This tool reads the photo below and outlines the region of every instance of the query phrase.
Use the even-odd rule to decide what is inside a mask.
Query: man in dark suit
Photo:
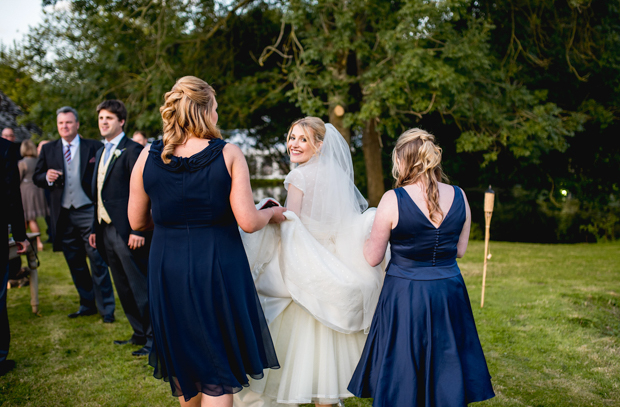
[[[22,158],[20,152],[20,147],[21,143],[16,141],[16,137],[13,128],[9,127],[2,128],[1,137],[11,142],[10,150],[13,150],[9,153],[13,155],[19,160]]]
[[[6,302],[8,277],[8,225],[11,224],[13,237],[18,247],[18,253],[25,253],[29,245],[26,235],[25,224],[20,189],[20,182],[17,161],[10,142],[0,137],[0,235],[5,236],[0,239],[2,247],[2,254],[0,258],[0,310],[0,376],[3,376],[15,367],[15,361],[7,359],[10,341],[10,332]]]
[[[124,311],[133,330],[131,339],[114,341],[117,345],[131,344],[144,346],[140,349],[131,353],[135,356],[147,356],[152,346],[152,332],[149,314],[148,297],[147,268],[151,234],[132,230],[128,218],[128,207],[131,173],[143,147],[125,136],[123,129],[127,115],[124,104],[117,100],[106,100],[97,107],[99,128],[105,142],[96,154],[92,194],[94,199],[95,211],[93,233],[89,240],[92,246],[98,249],[110,267],[116,289]]]
[[[92,230],[92,220],[95,213],[92,194],[92,182],[95,165],[95,154],[102,145],[99,141],[84,139],[78,135],[79,121],[77,112],[72,107],[64,107],[57,110],[57,126],[61,139],[45,144],[42,149],[36,165],[33,181],[37,186],[50,190],[51,224],[52,233],[55,237],[53,244],[54,251],[62,250],[70,270],[76,288],[80,298],[80,306],[77,312],[67,315],[71,318],[96,314],[98,309],[105,323],[114,323],[115,302],[113,288],[108,268],[98,251],[89,244],[88,240]],[[91,270],[87,267],[86,256],[90,259]]]

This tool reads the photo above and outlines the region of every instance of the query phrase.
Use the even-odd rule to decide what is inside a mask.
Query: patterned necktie
[[[113,145],[111,142],[106,142],[105,146],[104,161],[104,165],[108,161]]]
[[[70,147],[71,149],[71,143],[67,144],[66,149],[64,154],[66,161],[68,164],[70,163],[72,158],[71,156],[71,152]]]

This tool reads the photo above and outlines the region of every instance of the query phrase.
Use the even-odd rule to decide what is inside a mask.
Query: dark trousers
[[[102,223],[101,229],[105,251],[105,256],[108,262],[121,304],[129,322],[134,332],[133,337],[138,344],[146,342],[146,346],[150,348],[152,344],[152,331],[150,319],[148,300],[147,258],[136,258],[133,251],[128,246],[128,242],[123,239],[112,224]]]
[[[98,251],[89,244],[88,239],[92,231],[92,223],[94,216],[94,205],[90,205],[77,209],[63,209],[61,216],[66,216],[67,226],[62,236],[55,236],[62,239],[62,250],[70,270],[73,281],[80,298],[80,309],[98,309],[101,315],[113,315],[115,308],[114,292],[108,268]],[[90,272],[86,260],[88,256],[91,267]]]
[[[0,304],[0,363],[4,362],[7,358],[9,350],[10,338],[10,332],[6,300],[7,302],[7,286],[9,274],[8,265],[8,243],[5,238],[1,240],[4,245],[2,251],[2,256],[0,259]]]

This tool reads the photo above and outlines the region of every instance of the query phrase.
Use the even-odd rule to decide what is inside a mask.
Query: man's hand
[[[271,207],[267,209],[262,209],[268,211],[273,211],[272,217],[269,221],[269,223],[276,224],[283,222],[287,218],[282,214],[287,211],[287,208],[278,206],[274,207]]]
[[[128,245],[130,249],[135,250],[145,245],[145,238],[134,234],[130,234],[129,237]]]
[[[30,245],[30,242],[27,240],[20,242],[17,241],[15,242],[18,248],[17,251],[18,254],[22,254],[26,253],[27,250]]]
[[[48,169],[46,176],[47,181],[50,183],[54,183],[62,174],[62,172],[60,172],[54,169]]]
[[[90,236],[89,234],[89,239],[88,239],[90,246],[96,249],[96,234],[92,234]]]

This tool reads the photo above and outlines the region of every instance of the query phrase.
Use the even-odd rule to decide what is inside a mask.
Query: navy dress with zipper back
[[[169,165],[161,160],[162,141],[152,143],[143,173],[144,188],[151,201],[154,230],[149,261],[149,301],[155,342],[148,362],[155,368],[154,376],[170,382],[173,396],[183,396],[187,401],[200,392],[212,396],[235,393],[248,385],[248,376],[256,379],[263,378],[263,369],[279,367],[270,334],[255,287],[236,221],[230,205],[231,180],[222,152],[226,142],[214,138],[204,150],[188,158],[172,156]]]
[[[439,227],[435,227],[414,202],[404,188],[395,189],[398,203],[399,220],[390,237],[391,257],[383,287],[362,356],[348,388],[356,396],[365,398],[373,397],[373,407],[457,407],[494,397],[490,376],[477,332],[467,291],[456,260],[457,245],[466,217],[465,203],[461,190],[454,186],[455,194],[453,202]]]

